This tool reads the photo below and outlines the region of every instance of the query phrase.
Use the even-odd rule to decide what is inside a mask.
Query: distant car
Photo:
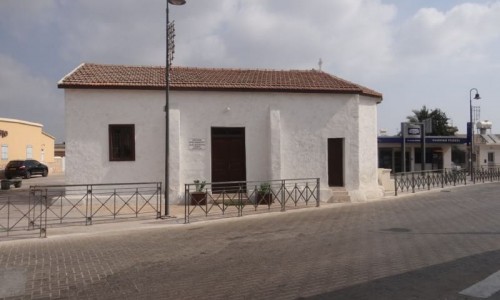
[[[45,178],[48,174],[48,167],[44,164],[43,164],[36,160],[30,159],[26,160],[13,160],[8,163],[5,168],[4,174],[7,179],[11,179],[15,177],[23,177],[29,179],[33,175],[37,175],[35,174],[41,175]]]

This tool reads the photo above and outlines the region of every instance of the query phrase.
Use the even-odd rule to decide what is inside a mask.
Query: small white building
[[[485,120],[475,123],[479,133],[475,134],[474,143],[474,153],[477,153],[475,157],[474,163],[477,168],[499,168],[498,159],[495,157],[500,157],[500,135],[494,134],[492,132],[492,122]]]
[[[351,201],[364,201],[382,196],[377,179],[377,105],[383,100],[380,93],[320,71],[295,71],[191,68],[173,67],[171,73],[169,115],[169,196],[172,202],[183,200],[184,184],[198,179],[210,182],[237,181],[254,181],[299,178],[320,178],[322,202],[331,200],[333,188],[342,187],[349,193]],[[66,180],[68,184],[160,181],[164,180],[165,134],[165,67],[154,67],[82,64],[62,79],[57,85],[65,90],[66,148]]]

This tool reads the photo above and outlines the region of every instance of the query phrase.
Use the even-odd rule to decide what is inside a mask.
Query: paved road
[[[70,234],[52,235],[48,238],[0,242],[0,296],[15,296],[28,299],[239,299],[480,299],[458,293],[500,270],[500,184],[494,183],[455,188],[439,192],[424,193],[361,204],[340,204],[297,211],[189,224],[185,225],[153,222],[155,226],[115,226],[115,230],[99,231],[98,227],[84,234]],[[486,299],[500,299],[500,293],[496,293]]]
[[[65,181],[65,177],[64,173],[53,173],[55,174],[50,174],[46,177],[39,176],[35,175],[29,179],[22,179],[22,185],[20,188],[16,188],[12,185],[9,190],[0,190],[0,196],[5,196],[18,195],[19,193],[23,193],[27,190],[29,190],[30,186],[39,185],[62,185]]]

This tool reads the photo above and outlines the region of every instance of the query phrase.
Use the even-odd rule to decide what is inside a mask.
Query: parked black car
[[[13,160],[8,163],[5,168],[4,174],[7,179],[11,179],[15,177],[23,177],[27,179],[36,174],[42,175],[45,178],[48,174],[48,167],[44,164],[41,163],[36,160],[29,159],[27,160]]]

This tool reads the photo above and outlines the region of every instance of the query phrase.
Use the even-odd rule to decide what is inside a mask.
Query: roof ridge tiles
[[[313,72],[322,73],[345,81],[347,81],[338,77],[325,72],[321,70],[311,69],[284,69],[262,68],[236,68],[232,67],[228,68],[218,67],[204,67],[182,66],[177,66],[175,65],[170,67],[170,69],[181,69],[198,70],[231,71],[252,71],[275,72],[295,72],[308,73]],[[122,64],[100,63],[96,63],[82,62],[75,70],[83,66],[109,67],[137,68],[152,68],[165,69],[165,65],[132,65]]]

